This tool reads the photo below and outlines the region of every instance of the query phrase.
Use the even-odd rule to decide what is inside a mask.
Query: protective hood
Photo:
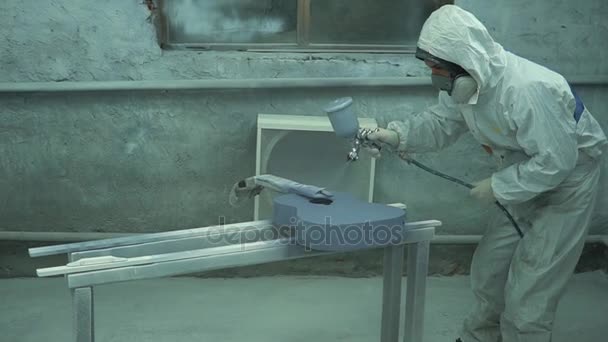
[[[417,44],[419,48],[426,51],[435,56],[458,65],[467,71],[476,81],[478,85],[478,92],[470,99],[469,104],[477,103],[478,96],[497,84],[502,77],[506,62],[506,54],[501,45],[495,42],[483,24],[470,13],[454,5],[444,5],[430,15],[424,24]]]

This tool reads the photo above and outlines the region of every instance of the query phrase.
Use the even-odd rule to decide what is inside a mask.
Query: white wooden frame
[[[328,132],[334,132],[329,119],[325,116],[310,116],[290,115],[268,114],[258,114],[257,125],[256,156],[256,171],[255,175],[260,175],[264,173],[264,159],[269,157],[268,152],[262,144],[264,134],[271,132],[275,134],[279,131],[283,131],[286,135],[291,131]],[[375,172],[376,160],[370,157],[369,171],[370,177],[368,184],[368,201],[373,202]],[[372,118],[358,118],[361,128],[374,128],[378,127],[376,120]],[[254,220],[260,220],[260,197],[256,196],[254,202]],[[279,135],[277,139],[282,139]]]

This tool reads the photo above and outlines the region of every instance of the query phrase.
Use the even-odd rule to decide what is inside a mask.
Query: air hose
[[[475,187],[471,184],[456,178],[445,174],[435,170],[413,159],[409,158],[402,158],[402,159],[409,163],[414,165],[432,174],[453,182],[468,188],[468,189],[472,189]],[[495,200],[495,203],[507,217],[521,238],[523,238],[523,234],[519,226],[513,217],[509,212],[502,204]]]

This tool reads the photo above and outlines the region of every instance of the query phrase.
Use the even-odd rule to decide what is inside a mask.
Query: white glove
[[[395,149],[399,144],[399,137],[397,132],[393,130],[381,128],[378,128],[371,133],[367,135],[367,140],[378,145],[386,144]],[[364,150],[368,153],[374,158],[380,158],[381,156],[380,150],[374,147],[364,146]]]
[[[474,188],[470,190],[470,195],[480,201],[484,203],[494,203],[496,200],[491,184],[491,178],[487,178],[487,179],[474,183]]]

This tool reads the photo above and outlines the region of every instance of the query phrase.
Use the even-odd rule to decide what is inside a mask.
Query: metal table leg
[[[423,241],[408,245],[407,286],[405,315],[404,334],[404,342],[422,342],[424,323],[426,287],[426,279],[428,271],[429,255],[429,251],[430,241]]]
[[[75,342],[94,342],[94,318],[93,291],[92,287],[84,287],[72,289],[73,311],[73,334]]]
[[[400,318],[401,286],[403,265],[404,247],[402,244],[397,246],[391,246],[384,248],[383,275],[383,290],[382,309],[381,332],[381,342],[397,342],[399,338]]]

